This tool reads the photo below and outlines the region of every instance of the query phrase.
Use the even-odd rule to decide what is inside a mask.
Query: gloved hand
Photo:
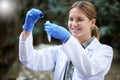
[[[50,23],[44,23],[44,26],[45,30],[47,33],[48,34],[57,39],[60,39],[64,44],[71,35],[64,27],[54,24],[49,22]]]
[[[23,29],[29,32],[31,32],[33,29],[34,25],[37,21],[39,18],[43,18],[44,16],[42,12],[43,11],[41,11],[37,9],[33,8],[31,9],[27,12],[25,22],[23,26]]]

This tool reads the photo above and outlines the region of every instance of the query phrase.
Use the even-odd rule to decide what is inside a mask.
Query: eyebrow
[[[77,18],[83,19],[83,17],[79,17]]]
[[[78,16],[80,17],[76,17],[79,18],[84,18],[82,17]],[[74,18],[72,17],[68,16],[70,17],[68,18]]]

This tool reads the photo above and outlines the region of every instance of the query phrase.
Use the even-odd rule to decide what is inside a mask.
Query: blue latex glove
[[[60,39],[64,44],[71,35],[64,27],[54,24],[49,22],[50,23],[45,23],[44,26],[45,30],[47,33],[48,34],[57,39]]]
[[[41,11],[37,9],[33,8],[31,9],[27,12],[25,22],[23,26],[23,29],[29,32],[31,32],[33,29],[34,25],[37,21],[39,18],[43,18],[44,16],[42,12],[43,11]]]

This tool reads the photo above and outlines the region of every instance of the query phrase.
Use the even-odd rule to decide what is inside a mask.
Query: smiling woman
[[[14,10],[15,12],[16,6],[15,1],[13,0],[9,1],[11,0],[1,0],[0,3],[0,17],[4,18],[9,17],[13,15],[14,15]]]

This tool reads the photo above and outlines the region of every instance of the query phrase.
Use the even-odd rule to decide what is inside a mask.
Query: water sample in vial
[[[48,41],[51,42],[51,35],[47,34]],[[46,21],[46,23],[50,23],[50,21]]]

